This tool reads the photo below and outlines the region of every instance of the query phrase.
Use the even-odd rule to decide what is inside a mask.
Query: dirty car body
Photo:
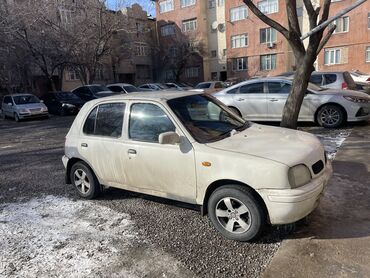
[[[321,195],[332,173],[330,162],[326,158],[323,147],[317,138],[310,134],[298,131],[255,124],[244,120],[215,98],[207,94],[174,91],[149,94],[138,93],[94,100],[85,104],[76,118],[66,137],[65,154],[62,160],[66,169],[66,181],[74,185],[82,197],[89,198],[96,197],[101,191],[101,185],[119,188],[189,203],[201,206],[217,230],[227,238],[240,241],[246,241],[256,238],[266,224],[282,224],[295,222],[312,212],[317,205]]]

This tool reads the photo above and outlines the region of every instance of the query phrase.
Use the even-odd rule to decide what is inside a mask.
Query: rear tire
[[[327,128],[336,128],[340,126],[344,123],[345,119],[345,113],[342,108],[336,105],[332,105],[328,104],[323,106],[318,110],[317,115],[317,121],[320,126]]]
[[[263,208],[252,192],[244,186],[238,185],[225,185],[215,190],[211,195],[208,202],[208,214],[211,221],[215,228],[227,239],[239,241],[249,241],[255,239],[261,233],[266,223],[266,216]]]
[[[76,162],[71,168],[70,175],[70,179],[72,184],[77,190],[80,196],[86,199],[93,199],[100,195],[101,191],[101,187],[94,173],[86,163],[82,162]]]

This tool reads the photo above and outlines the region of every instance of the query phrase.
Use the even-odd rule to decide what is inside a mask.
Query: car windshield
[[[315,83],[309,83],[308,85],[308,89],[310,89],[314,91],[324,91],[328,89],[326,88],[324,88],[314,84]]]
[[[241,131],[249,127],[249,122],[244,121],[243,119],[234,114],[223,104],[212,96],[204,95],[193,95],[172,99],[167,102],[169,106],[177,116],[196,141],[203,143],[208,143],[220,140],[232,135],[233,132]]]
[[[111,91],[110,89],[106,87],[101,85],[96,85],[98,86],[90,86],[91,91],[95,94],[103,91]]]
[[[70,92],[57,92],[59,93],[55,93],[56,98],[63,101],[64,100],[79,100],[79,97],[78,97],[74,94]]]
[[[138,88],[135,87],[135,86],[129,85],[131,86],[123,86],[123,87],[126,91],[126,92],[130,93],[133,92],[137,92],[139,91]]]
[[[14,103],[18,105],[34,103],[40,103],[40,101],[36,96],[32,95],[19,95],[17,96],[13,96]]]
[[[194,88],[199,89],[205,89],[210,88],[211,84],[212,83],[201,83],[199,84]]]
[[[153,84],[161,89],[169,89],[170,87],[164,84],[159,83],[155,83]]]

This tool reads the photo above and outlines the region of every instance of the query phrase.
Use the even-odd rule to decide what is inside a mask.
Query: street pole
[[[343,10],[337,14],[331,17],[324,22],[317,26],[307,33],[303,35],[302,35],[300,39],[303,40],[307,38],[317,32],[329,25],[332,22],[338,18],[342,16],[367,1],[368,0],[358,0],[353,4]]]

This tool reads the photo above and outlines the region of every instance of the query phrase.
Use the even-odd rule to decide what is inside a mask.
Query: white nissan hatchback
[[[310,134],[298,131],[255,124],[244,120],[212,96],[204,94],[175,91],[149,93],[137,93],[108,97],[91,101],[85,104],[76,118],[66,137],[65,150],[63,161],[66,171],[66,182],[75,186],[82,197],[90,199],[99,195],[103,185],[162,197],[199,205],[203,214],[207,213],[215,228],[226,238],[241,241],[251,240],[257,236],[266,224],[285,224],[294,222],[306,216],[314,210],[325,187],[332,174],[332,168],[318,139]]]

